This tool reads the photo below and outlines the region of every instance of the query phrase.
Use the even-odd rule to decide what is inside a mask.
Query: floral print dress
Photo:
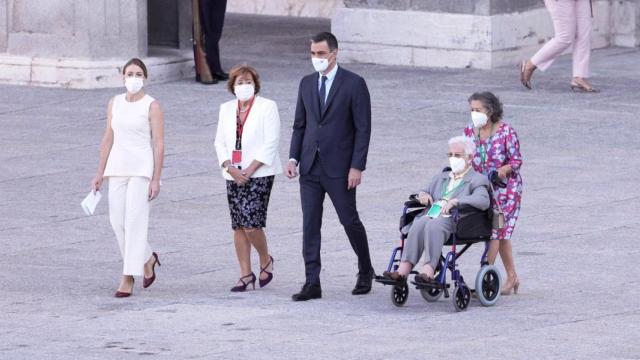
[[[492,171],[496,170],[505,165],[511,165],[512,171],[507,180],[507,185],[504,189],[493,185],[494,194],[504,214],[505,220],[504,228],[497,230],[493,230],[492,239],[510,239],[520,212],[521,198],[523,190],[523,183],[520,173],[522,162],[519,140],[514,129],[506,123],[502,122],[498,126],[495,134],[484,140],[480,140],[471,124],[464,129],[464,135],[473,139],[476,146],[476,153],[473,160],[473,169],[481,173],[487,175]]]

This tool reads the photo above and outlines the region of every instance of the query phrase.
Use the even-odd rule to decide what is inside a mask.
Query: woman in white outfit
[[[131,295],[135,276],[144,276],[143,287],[148,288],[155,280],[155,264],[160,264],[157,254],[151,250],[148,241],[149,202],[159,195],[161,172],[164,154],[163,135],[163,113],[158,101],[145,93],[143,88],[147,75],[146,65],[140,60],[135,58],[128,61],[123,68],[123,79],[127,92],[111,99],[108,105],[106,130],[101,143],[98,171],[92,182],[92,188],[95,192],[101,188],[103,179],[108,178],[109,184],[109,192],[108,196],[110,221],[116,236],[124,263],[122,279],[115,297],[127,297]]]
[[[247,65],[238,65],[229,72],[228,90],[238,98],[221,105],[219,115],[215,144],[219,164],[222,168],[222,175],[226,179],[227,193],[236,252],[240,267],[240,278],[231,291],[236,292],[245,291],[250,284],[255,290],[255,283],[258,278],[260,287],[266,286],[273,279],[273,259],[269,254],[266,236],[263,229],[266,225],[268,203],[275,176],[283,171],[278,151],[280,132],[280,121],[276,102],[257,95],[260,90],[260,82],[258,73],[254,68]],[[260,271],[257,279],[251,268],[250,254],[252,246],[256,249],[260,258]]]

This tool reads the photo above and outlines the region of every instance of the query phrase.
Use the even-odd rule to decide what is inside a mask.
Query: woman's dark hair
[[[488,92],[477,92],[473,94],[468,98],[468,102],[474,101],[480,101],[490,114],[489,118],[491,122],[496,123],[502,119],[503,115],[503,105],[500,101],[499,98],[492,93],[487,91]]]
[[[327,42],[330,51],[333,51],[338,48],[338,41],[337,39],[332,33],[328,32],[321,32],[312,37],[311,41],[314,43],[319,43],[325,41]]]
[[[148,77],[148,73],[147,68],[143,61],[137,58],[132,58],[123,66],[122,70],[122,74],[125,75],[126,70],[128,66],[133,65],[135,65],[141,68],[146,79]]]
[[[234,87],[236,80],[239,76],[249,74],[253,80],[254,86],[254,94],[258,94],[261,88],[261,84],[259,75],[256,69],[249,65],[245,63],[234,66],[229,73],[229,78],[227,83],[227,87],[228,91],[235,95]]]

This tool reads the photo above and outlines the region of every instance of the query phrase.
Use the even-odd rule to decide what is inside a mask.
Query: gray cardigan
[[[483,211],[488,209],[491,203],[490,196],[491,186],[487,177],[471,169],[464,175],[462,180],[463,184],[450,196],[450,199],[458,199],[458,206],[468,205]],[[450,176],[448,171],[436,175],[432,180],[428,188],[420,190],[430,194],[435,202],[442,200],[442,190]]]

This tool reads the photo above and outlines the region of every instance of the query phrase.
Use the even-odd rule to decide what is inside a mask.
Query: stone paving
[[[266,288],[241,294],[228,293],[238,275],[223,181],[217,169],[213,141],[219,104],[231,98],[223,86],[201,86],[190,80],[148,86],[148,92],[163,103],[166,122],[166,160],[161,197],[153,204],[150,238],[162,261],[157,282],[146,291],[137,283],[132,298],[113,299],[122,265],[109,223],[106,202],[100,204],[96,216],[85,217],[79,205],[95,171],[108,98],[123,89],[89,91],[0,86],[0,281],[0,359],[136,359],[143,355],[164,359],[289,358],[387,359],[468,358],[640,358],[640,302],[637,235],[640,231],[638,178],[640,91],[640,50],[612,48],[593,52],[593,83],[602,88],[601,94],[580,94],[569,91],[571,57],[563,57],[546,73],[535,74],[533,92],[520,87],[516,67],[488,71],[402,68],[360,64],[343,65],[366,77],[373,100],[373,131],[368,167],[358,194],[360,214],[368,231],[374,266],[381,273],[398,238],[397,223],[403,200],[445,165],[446,139],[461,132],[468,119],[467,98],[474,90],[493,90],[505,103],[505,118],[519,132],[524,160],[522,171],[525,187],[521,216],[513,240],[522,293],[502,298],[495,307],[483,308],[475,298],[466,312],[455,313],[450,298],[429,305],[413,288],[403,309],[391,304],[388,287],[377,284],[371,294],[358,298],[349,294],[355,282],[356,260],[331,205],[327,203],[323,228],[323,299],[305,303],[293,303],[289,298],[303,283],[298,183],[278,176],[272,196],[267,233],[275,264],[275,281]],[[299,78],[313,70],[307,53],[310,34],[330,28],[327,20],[240,16],[229,16],[222,44],[225,67],[244,61],[256,66],[262,74],[263,95],[278,102],[282,123],[281,156],[286,159]],[[461,268],[468,281],[475,278],[481,246],[477,246],[461,259]]]

